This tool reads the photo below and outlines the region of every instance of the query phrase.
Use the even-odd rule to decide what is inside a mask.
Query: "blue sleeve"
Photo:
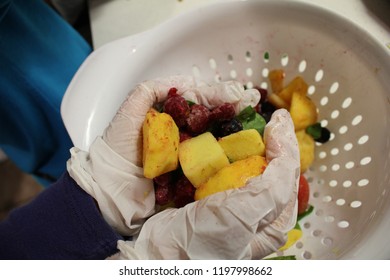
[[[81,259],[104,259],[117,252],[116,243],[121,237],[104,221],[92,197],[82,190],[66,172],[58,181],[49,188],[44,190],[38,197],[29,204],[13,211],[6,220],[0,223],[0,259],[16,260],[25,259],[45,260],[58,259],[72,260]]]
[[[65,92],[72,78],[80,66],[91,52],[91,47],[79,33],[42,0],[18,0],[8,1],[0,0],[0,132],[0,147],[11,160],[24,172],[36,175],[37,177],[57,180],[66,169],[66,161],[69,157],[69,150],[73,145],[63,123],[60,112],[60,105]],[[46,186],[47,182],[42,179],[41,183]]]

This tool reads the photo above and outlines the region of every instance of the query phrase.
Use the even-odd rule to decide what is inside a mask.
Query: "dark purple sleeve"
[[[104,220],[100,214],[93,198],[81,189],[66,172],[59,180],[43,192],[29,204],[25,206],[12,211],[8,218],[0,224],[0,259],[65,259],[69,260],[84,259],[103,259],[117,252],[116,245],[118,239],[122,239]]]

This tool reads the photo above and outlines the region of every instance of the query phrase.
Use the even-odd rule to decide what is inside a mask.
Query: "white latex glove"
[[[297,201],[298,183],[300,172],[298,143],[295,136],[293,123],[287,110],[282,109],[275,112],[265,129],[266,155],[269,164],[263,174],[250,180],[244,187],[214,194],[206,198],[187,205],[183,208],[177,209],[169,209],[155,215],[146,221],[135,241],[118,241],[118,247],[120,253],[114,257],[121,259],[260,259],[274,252],[286,242],[286,233],[295,226],[297,214]]]
[[[211,109],[217,105],[225,103],[230,103],[234,105],[236,113],[237,115],[239,113],[249,105],[253,106],[257,105],[260,100],[259,90],[253,89],[249,89],[245,90],[244,86],[240,83],[236,81],[226,81],[228,82],[218,83],[212,86],[206,85],[200,86],[196,88],[191,88],[184,92],[182,96],[187,100],[191,101],[198,104],[201,104]]]
[[[189,92],[194,99],[204,101],[210,106],[216,106],[226,102],[234,102],[236,107],[241,107],[245,105],[256,105],[260,97],[259,93],[255,90],[246,90],[236,82],[216,84],[212,86],[202,86],[202,89],[197,89],[194,80],[190,77],[177,76],[169,78],[147,81],[138,85],[128,96],[104,133],[102,137],[98,137],[91,146],[88,152],[73,148],[71,152],[71,158],[68,162],[67,168],[70,175],[85,191],[95,198],[104,218],[116,231],[125,236],[133,235],[138,232],[146,218],[155,213],[155,202],[153,182],[143,177],[142,160],[142,125],[147,112],[154,103],[164,101],[170,88],[176,87],[179,93]]]

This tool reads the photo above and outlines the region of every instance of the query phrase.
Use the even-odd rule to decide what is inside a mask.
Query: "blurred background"
[[[43,190],[43,187],[30,175],[23,172],[9,159],[7,157],[0,148],[0,221],[7,217],[9,211],[16,207],[23,205],[27,203]],[[71,1],[53,1],[45,0],[45,2],[66,20],[92,45],[92,39],[87,1],[79,0]],[[70,6],[66,7],[66,5],[72,2],[77,6]],[[65,2],[65,8],[60,5]]]

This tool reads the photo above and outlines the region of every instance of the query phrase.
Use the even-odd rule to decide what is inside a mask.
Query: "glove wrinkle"
[[[286,240],[286,233],[295,226],[297,211],[297,195],[299,175],[299,152],[293,124],[289,113],[283,109],[275,111],[270,121],[266,126],[264,136],[268,166],[263,174],[251,179],[242,188],[217,193],[178,209],[171,208],[155,214],[154,181],[144,178],[142,167],[142,126],[146,113],[155,103],[165,100],[170,88],[174,87],[187,99],[211,108],[227,102],[233,103],[237,113],[249,105],[255,106],[260,99],[260,94],[256,89],[245,90],[242,84],[235,82],[223,82],[212,85],[196,87],[193,77],[174,76],[169,78],[149,81],[140,84],[129,94],[103,135],[92,144],[88,153],[75,149],[71,151],[72,156],[68,164],[69,173],[84,190],[95,198],[106,221],[123,236],[134,236],[132,241],[118,242],[119,254],[112,258],[143,259],[260,259],[280,248]]]
[[[143,172],[141,168],[132,164],[116,153],[103,141],[99,136],[92,145],[88,154],[77,149],[72,151],[72,157],[68,164],[68,169],[70,174],[85,191],[95,198],[98,204],[103,216],[111,226],[124,236],[128,236],[137,233],[147,217],[151,216],[154,212],[154,189],[152,181],[143,177]]]

